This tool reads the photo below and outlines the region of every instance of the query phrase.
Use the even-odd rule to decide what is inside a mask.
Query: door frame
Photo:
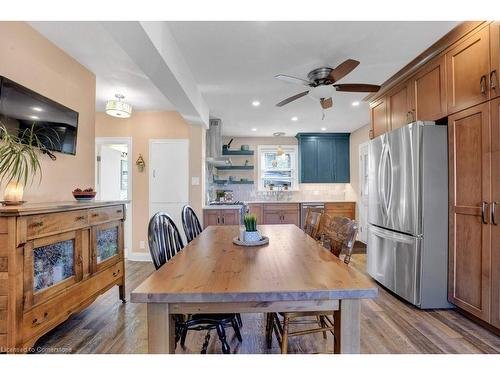
[[[127,210],[126,215],[126,219],[124,225],[124,232],[125,236],[124,251],[125,257],[128,259],[133,251],[132,223],[133,214],[132,209],[132,203],[133,191],[132,187],[133,183],[133,163],[132,159],[133,153],[133,142],[132,137],[95,137],[95,153],[94,157],[95,165],[95,178],[96,190],[98,185],[98,166],[97,159],[98,147],[102,145],[115,144],[127,144],[128,152],[127,164],[128,168],[127,198],[129,202],[126,205]]]
[[[366,154],[369,159],[369,141],[361,143],[358,147],[358,172],[359,184],[357,194],[359,198],[358,209],[358,219],[361,228],[361,219],[362,215],[361,212],[363,209],[365,213],[364,216],[364,226],[362,226],[364,230],[363,234],[363,238],[359,238],[359,241],[367,244],[368,240],[368,191],[364,196],[362,188],[363,184],[363,174],[364,170],[362,162],[362,152],[366,149]]]

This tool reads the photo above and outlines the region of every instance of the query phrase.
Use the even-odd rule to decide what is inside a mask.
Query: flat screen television
[[[22,138],[23,131],[33,126],[36,133],[40,141],[48,152],[55,151],[63,153],[75,155],[76,151],[77,132],[78,124],[78,112],[74,111],[4,77],[0,76],[0,122],[5,125],[9,133]]]

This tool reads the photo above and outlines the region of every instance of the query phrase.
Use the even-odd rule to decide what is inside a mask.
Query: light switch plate
[[[200,184],[200,178],[198,177],[192,177],[191,180],[191,185],[195,186],[199,186]]]
[[[139,245],[140,249],[145,249],[145,241],[140,241]]]

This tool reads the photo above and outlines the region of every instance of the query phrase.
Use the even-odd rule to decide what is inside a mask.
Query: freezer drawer
[[[420,280],[421,254],[422,239],[420,238],[402,234],[370,225],[368,233],[367,258],[367,272],[377,281],[401,297],[415,305],[419,306],[421,302]]]

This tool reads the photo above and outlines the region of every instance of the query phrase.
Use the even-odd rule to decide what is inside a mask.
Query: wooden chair
[[[335,345],[339,345],[334,333],[336,316],[338,316],[338,311],[334,312],[333,317],[330,317],[332,311],[324,311],[322,312],[294,312],[270,313],[267,315],[266,328],[266,342],[269,349],[272,345],[272,336],[274,332],[279,343],[283,354],[286,354],[288,349],[288,337],[322,332],[325,340],[328,331],[334,336]],[[344,262],[349,265],[352,253],[358,229],[356,222],[348,218],[342,217],[332,217],[326,214],[322,214],[320,220],[317,235],[323,245],[328,248],[337,257],[344,253]],[[319,327],[315,328],[290,332],[290,324],[310,324],[315,322],[309,320],[296,320],[299,318],[311,317],[316,316],[316,321]],[[283,316],[283,321],[280,321],[279,316]]]
[[[316,239],[321,217],[325,210],[318,208],[308,207],[306,211],[306,215],[304,223],[304,232]]]
[[[202,232],[202,228],[196,214],[190,205],[185,205],[182,209],[182,221],[183,227],[186,237],[188,243],[192,241],[195,238]]]
[[[216,329],[219,338],[222,344],[222,350],[224,354],[230,354],[230,348],[227,342],[225,332],[225,328],[229,326],[233,327],[237,339],[241,342],[242,339],[236,314],[196,314],[192,315],[174,315],[176,344],[180,339],[182,348],[184,345],[188,330],[207,331],[201,353],[205,354],[207,349],[210,337],[210,331]],[[159,212],[154,215],[149,222],[148,231],[148,239],[150,252],[155,266],[157,270],[165,264],[183,249],[184,245],[178,229],[171,217],[165,213]]]

